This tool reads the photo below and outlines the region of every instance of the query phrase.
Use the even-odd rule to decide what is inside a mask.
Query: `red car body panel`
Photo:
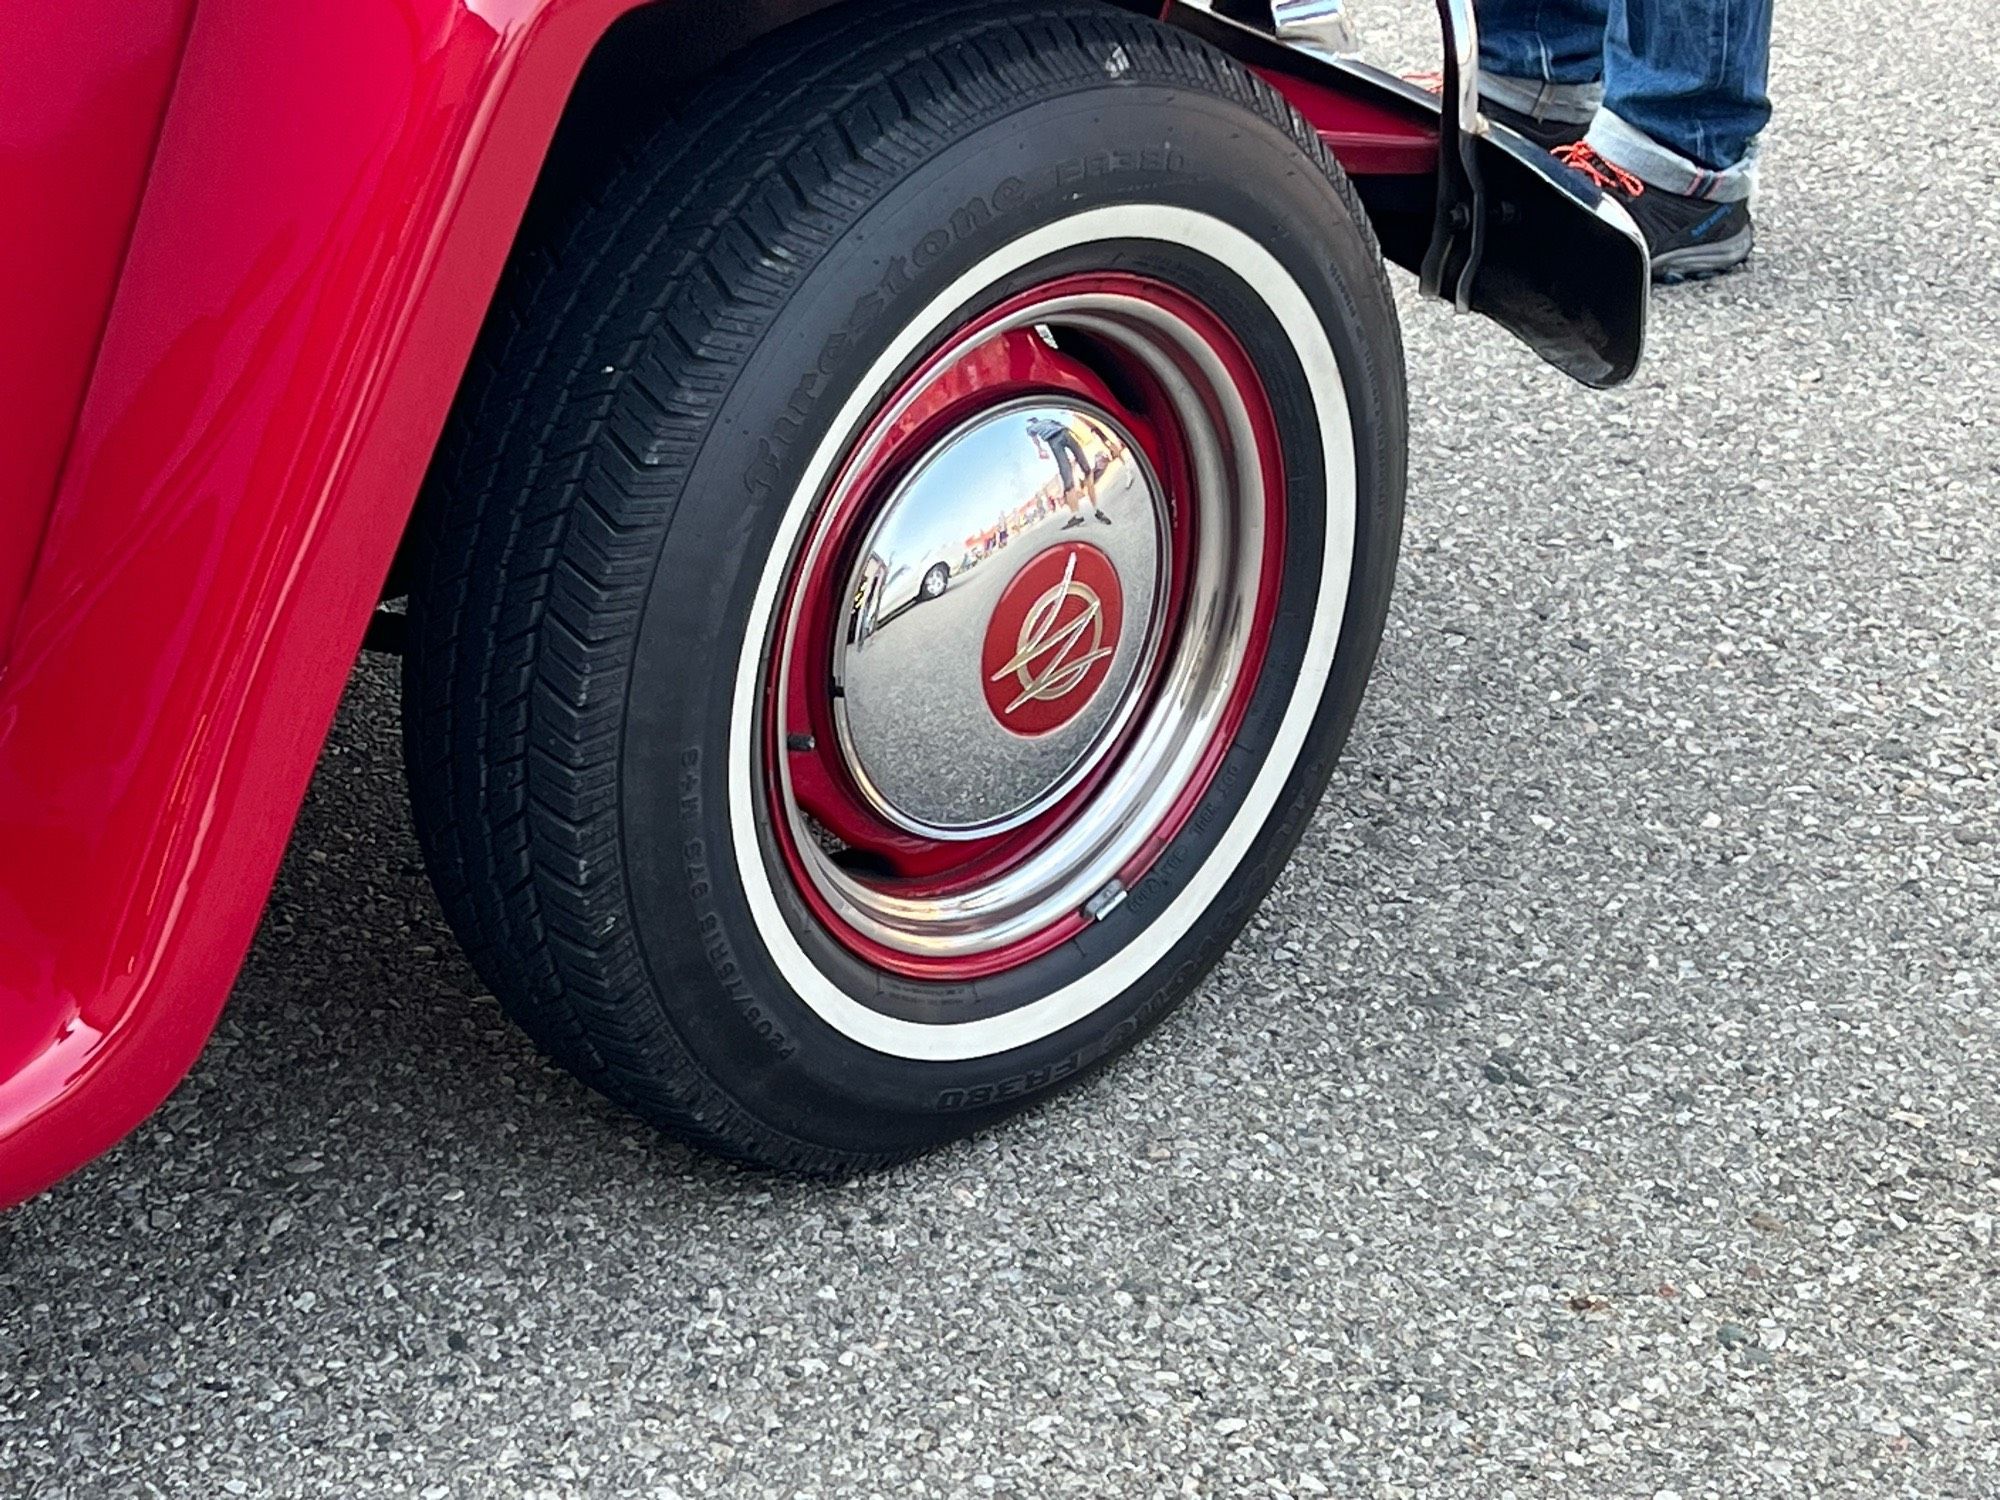
[[[0,433],[0,659],[21,599],[112,295],[187,25],[192,0],[129,0],[113,26],[92,6],[17,5],[0,10],[0,200],[7,208],[0,229]]]
[[[158,1105],[199,1053],[239,967],[424,469],[567,95],[593,43],[630,0],[351,0],[340,5],[201,0],[192,21],[122,271],[0,683],[0,1202],[24,1198],[116,1141]]]
[[[39,182],[52,200],[37,243],[5,249],[0,284],[28,271],[0,307],[30,333],[0,369],[21,405],[0,411],[0,450],[15,467],[0,528],[0,627],[19,601],[0,675],[0,1205],[29,1196],[110,1146],[155,1108],[195,1060],[236,977],[431,453],[565,103],[591,48],[633,0],[346,0],[341,5],[212,0],[119,2],[0,22],[0,43],[31,35],[37,67],[10,66],[0,101],[0,181],[13,202]],[[1384,145],[1371,118],[1369,164],[1419,147]],[[1318,99],[1314,123],[1338,136],[1335,106]],[[47,361],[46,382],[26,381],[25,358]],[[113,47],[96,34],[115,25],[134,32]]]
[[[1251,69],[1282,94],[1316,130],[1350,176],[1403,176],[1427,178],[1438,166],[1439,142],[1436,132],[1365,97],[1353,96],[1303,78],[1255,67]]]

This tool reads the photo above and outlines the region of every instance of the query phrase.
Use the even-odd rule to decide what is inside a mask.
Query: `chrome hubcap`
[[[983,414],[942,439],[888,498],[849,578],[832,667],[841,749],[856,782],[883,818],[923,837],[957,840],[986,837],[1027,823],[1060,800],[1089,774],[1130,716],[1136,684],[1150,665],[1168,574],[1169,520],[1163,489],[1132,437],[1108,412],[1078,403],[1028,399]]]

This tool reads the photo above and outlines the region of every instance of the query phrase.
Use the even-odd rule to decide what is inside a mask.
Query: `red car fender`
[[[110,1146],[151,1113],[195,1061],[237,975],[430,455],[564,105],[593,45],[636,0],[347,0],[343,5],[197,0],[124,261],[0,677],[0,1206],[29,1196]],[[1369,118],[1357,170],[1412,170],[1427,149]],[[1338,128],[1335,102],[1315,96],[1316,125]]]
[[[191,13],[192,0],[125,0],[114,27],[97,8],[85,5],[22,5],[0,8],[0,202],[0,342],[0,662],[25,588],[115,286]]]
[[[115,1142],[154,1109],[195,1060],[234,981],[424,470],[566,98],[592,45],[632,0],[351,0],[338,5],[199,0],[120,279],[0,687],[0,1203],[25,1198]]]

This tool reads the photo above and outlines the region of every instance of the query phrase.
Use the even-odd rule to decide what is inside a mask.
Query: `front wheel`
[[[824,1172],[883,1162],[973,1130],[1094,1069],[1157,1022],[1213,966],[1296,845],[1356,714],[1381,631],[1399,542],[1406,398],[1395,314],[1365,221],[1314,135],[1264,86],[1184,34],[1087,2],[954,5],[898,0],[830,11],[743,60],[517,265],[432,477],[406,681],[406,734],[419,836],[446,910],[493,992],[549,1053],[606,1093],[665,1127],[741,1158]],[[919,611],[895,592],[912,559],[962,551],[979,562]]]

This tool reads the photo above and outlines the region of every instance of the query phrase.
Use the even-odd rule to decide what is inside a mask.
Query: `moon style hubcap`
[[[1029,399],[986,413],[947,435],[891,494],[863,545],[843,596],[850,602],[831,665],[837,730],[848,770],[879,814],[907,832],[940,840],[968,840],[1019,827],[1060,801],[1096,764],[1128,717],[1158,641],[1157,624],[1166,604],[1171,521],[1163,489],[1129,431],[1099,407]],[[952,575],[944,592],[927,595],[939,566]]]
[[[823,499],[792,571],[773,631],[762,737],[774,851],[819,929],[864,962],[912,977],[958,984],[1011,969],[1051,951],[1115,909],[1195,813],[1224,763],[1257,682],[1283,567],[1284,480],[1274,413],[1242,345],[1212,310],[1174,286],[1131,274],[1070,275],[1010,299],[972,322],[886,396]]]

